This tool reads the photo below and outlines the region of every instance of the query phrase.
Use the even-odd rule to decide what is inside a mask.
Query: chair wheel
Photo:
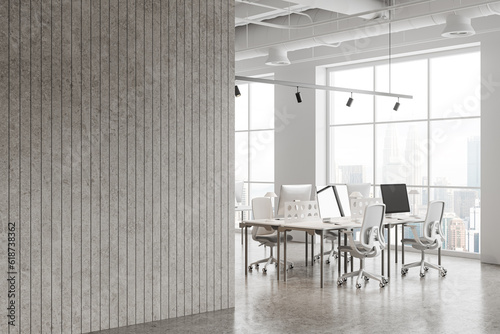
[[[330,260],[326,260],[326,264],[330,264]]]
[[[425,277],[425,273],[420,273],[420,277],[423,278]]]
[[[263,268],[262,271],[263,273],[267,273],[267,268]]]
[[[259,264],[258,263],[254,265],[256,266],[254,267],[259,268]]]
[[[275,267],[278,267],[278,263],[275,263]]]
[[[344,282],[344,281],[341,277],[337,282],[338,287],[339,286],[342,286]]]
[[[447,272],[443,271],[440,272],[441,277],[445,277],[447,274]]]
[[[428,272],[427,271],[430,269],[428,267],[424,267],[424,271]]]
[[[293,269],[294,267],[291,263],[289,266],[289,269]]]
[[[361,284],[357,283],[356,284],[356,288],[359,289],[361,288]]]
[[[364,277],[365,282],[368,282],[369,281],[369,277],[365,276]]]
[[[385,286],[385,284],[383,283],[379,283],[380,288],[384,288]]]
[[[343,281],[346,282],[347,280],[346,276],[345,278],[344,276]]]
[[[334,259],[338,259],[338,254],[334,254],[333,258],[334,256]]]
[[[383,277],[382,280],[382,281],[384,285],[384,286],[389,283],[387,279]]]
[[[401,275],[404,276],[408,273],[408,269],[404,268],[402,268],[401,271]]]
[[[250,265],[248,268],[249,271],[252,271],[253,269],[252,265],[251,267]]]

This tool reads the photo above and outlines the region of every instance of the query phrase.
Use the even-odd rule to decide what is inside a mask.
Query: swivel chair
[[[438,270],[441,276],[445,277],[447,273],[446,269],[440,265],[432,264],[425,261],[425,251],[429,249],[436,249],[441,247],[444,240],[444,235],[441,226],[441,222],[444,210],[444,201],[431,201],[429,204],[425,221],[423,227],[423,235],[420,237],[416,226],[409,226],[413,232],[414,239],[407,239],[403,238],[402,243],[403,248],[405,244],[411,244],[412,247],[421,251],[421,259],[420,261],[404,265],[401,270],[402,277],[408,273],[408,269],[414,267],[420,267],[420,277],[425,277],[425,273],[431,268]]]
[[[382,231],[382,227],[385,211],[385,204],[371,204],[365,208],[359,241],[355,241],[353,235],[353,231],[346,231],[348,239],[348,245],[340,246],[339,251],[348,251],[352,256],[360,259],[360,269],[356,271],[342,275],[337,282],[338,286],[342,286],[348,277],[352,277],[357,276],[356,285],[357,290],[361,288],[360,278],[364,278],[366,282],[371,278],[380,282],[379,285],[382,289],[388,282],[383,276],[370,273],[365,270],[365,259],[379,256],[385,247],[385,242]]]
[[[265,263],[264,267],[262,270],[263,274],[267,272],[267,266],[273,262],[277,267],[278,263],[276,259],[273,255],[273,249],[277,244],[278,239],[277,236],[277,232],[273,230],[268,230],[264,227],[253,226],[252,231],[252,239],[260,243],[260,246],[270,247],[270,256],[268,257],[251,263],[248,268],[251,271],[254,267],[258,268],[260,263]],[[271,198],[267,197],[257,197],[252,199],[252,210],[254,219],[273,219],[273,214]],[[287,265],[289,268],[293,268],[293,263],[287,260]],[[287,235],[287,241],[290,241],[294,238],[290,235]],[[280,241],[284,241],[283,235]]]

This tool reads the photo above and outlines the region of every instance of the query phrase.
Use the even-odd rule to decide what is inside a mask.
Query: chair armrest
[[[364,251],[358,249],[355,243],[355,241],[353,235],[353,231],[346,231],[344,232],[347,236],[348,240],[348,244],[351,248],[351,253],[354,254],[358,255],[358,257],[364,257],[365,253]]]
[[[414,238],[414,239],[420,246],[425,247],[427,246],[423,244],[418,233],[417,228],[415,225],[409,225],[410,229],[411,228]]]
[[[442,243],[443,242],[445,241],[444,234],[442,230],[442,223],[441,221],[438,225],[438,232],[441,238]]]

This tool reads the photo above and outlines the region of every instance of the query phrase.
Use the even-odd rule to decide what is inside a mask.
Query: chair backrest
[[[439,200],[435,200],[430,202],[429,203],[423,229],[424,237],[429,240],[433,240],[440,241],[444,237],[441,233],[440,226],[444,210],[444,205],[445,205],[444,201]]]
[[[252,199],[252,211],[254,219],[273,219],[272,207],[272,203],[271,198],[267,197],[257,197]],[[269,231],[262,227],[256,227],[254,226],[252,230],[252,237],[254,238],[258,235],[262,235],[271,234],[275,231]]]
[[[360,241],[363,247],[367,249],[372,249],[378,254],[385,246],[385,241],[382,234],[382,225],[385,213],[385,205],[381,203],[377,203],[375,204],[371,204],[366,207],[364,211],[364,216],[360,234]]]

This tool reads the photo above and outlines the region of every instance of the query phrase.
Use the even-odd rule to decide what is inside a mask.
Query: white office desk
[[[244,212],[247,211],[251,211],[252,209],[252,207],[251,206],[237,205],[235,207],[235,211],[240,211],[241,213],[241,217],[240,221],[241,223],[244,219]],[[243,244],[243,228],[241,228],[241,244]]]
[[[390,276],[390,246],[391,228],[395,226],[395,263],[399,262],[398,261],[398,227],[401,226],[402,230],[402,236],[404,239],[404,225],[411,223],[423,223],[424,219],[417,217],[406,216],[402,216],[398,218],[384,218],[384,223],[383,223],[387,230],[387,243],[388,247],[387,252],[387,278],[391,277]],[[384,275],[384,267],[385,267],[383,263],[384,259],[384,251],[382,251],[382,275]],[[402,245],[402,259],[404,264],[404,245]],[[439,263],[440,261],[440,255],[439,257]]]
[[[245,276],[247,276],[248,272],[248,227],[264,227],[271,228],[277,230],[280,225],[284,222],[281,220],[269,219],[258,219],[254,220],[249,220],[240,222],[240,226],[244,231],[245,255]],[[279,280],[279,265],[278,267],[277,279]],[[278,246],[278,260],[279,262],[279,257],[280,251]],[[278,235],[278,245],[279,247],[279,233]]]
[[[322,219],[298,222],[284,222],[278,226],[278,250],[280,247],[280,233],[284,232],[284,256],[283,277],[286,282],[286,277],[287,243],[286,233],[289,231],[304,231],[310,235],[319,234],[320,236],[320,286],[322,289],[324,285],[323,281],[324,263],[324,232],[331,230],[338,230],[356,228],[362,225],[359,223],[353,222],[349,219],[339,218],[332,221],[335,223],[325,223],[321,220]],[[280,256],[278,251],[278,264],[280,260]]]
[[[284,233],[284,258],[283,273],[284,281],[286,281],[286,272],[287,248],[286,233],[290,231],[304,231],[311,235],[320,234],[320,270],[321,274],[320,281],[320,286],[323,287],[324,255],[324,233],[329,230],[348,230],[361,227],[361,222],[352,221],[350,217],[340,217],[331,219],[332,223],[325,223],[321,220],[315,220],[289,223],[284,220],[272,219],[247,220],[240,223],[240,227],[244,228],[245,240],[245,276],[248,272],[248,228],[253,226],[266,227],[276,230],[278,234],[277,253],[277,259],[279,264],[280,258],[280,233]],[[409,217],[404,218],[385,218],[383,224],[387,228],[388,234],[388,238],[387,243],[388,247],[387,256],[387,277],[390,277],[390,229],[396,226],[396,247],[395,249],[397,257],[397,227],[410,223],[421,223],[423,220],[419,218]],[[381,267],[382,275],[384,275],[384,250],[381,257],[382,259]],[[347,257],[344,257],[344,272],[347,272]],[[341,262],[339,257],[338,264],[338,272],[341,273]],[[279,280],[280,274],[279,266],[278,264],[277,279]],[[339,246],[341,239],[341,233],[339,233]],[[351,268],[353,263],[351,262]]]

